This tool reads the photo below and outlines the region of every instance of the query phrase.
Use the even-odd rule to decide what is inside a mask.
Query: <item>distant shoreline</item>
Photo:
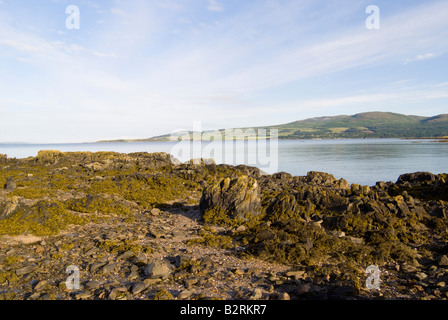
[[[278,137],[278,140],[289,141],[299,141],[336,140],[437,140],[437,142],[448,142],[448,136],[444,136],[442,137],[420,137],[416,138],[410,137],[399,137],[377,138],[379,137],[347,138],[342,137],[334,138],[286,138]],[[166,139],[130,139],[106,140],[102,140],[94,142],[81,142],[84,143],[94,144],[97,143],[132,143],[155,142],[172,142],[174,143],[184,141],[194,141],[209,142],[213,142],[213,140],[197,139],[172,140]],[[250,141],[260,140],[257,138],[248,138],[244,139],[236,139],[238,141],[245,141],[252,140]],[[223,139],[220,141],[229,141],[234,139]],[[267,140],[271,140],[268,137]]]
[[[173,141],[169,140],[149,139],[118,139],[116,140],[104,140],[85,142],[45,142],[39,143],[29,142],[0,142],[0,145],[21,145],[25,146],[40,145],[66,145],[89,144],[96,144],[121,143],[134,143],[157,142],[162,142],[167,143],[171,142],[176,143],[183,141],[192,141],[213,142],[213,140],[183,140]],[[287,141],[309,141],[332,140],[437,140],[434,142],[448,142],[448,136],[444,136],[442,137],[420,137],[416,138],[410,137],[397,137],[379,138],[375,137],[353,138],[287,138],[283,138],[279,137],[278,140]],[[253,141],[259,139],[250,139],[249,140]],[[230,141],[224,139],[221,141]],[[248,141],[248,139],[243,139],[246,141]],[[242,139],[236,140],[241,141]]]

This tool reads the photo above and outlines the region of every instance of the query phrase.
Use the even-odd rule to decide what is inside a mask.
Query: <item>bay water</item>
[[[7,154],[9,158],[18,158],[35,157],[40,150],[57,150],[65,152],[78,151],[110,151],[122,153],[145,152],[166,152],[183,162],[196,158],[213,158],[217,164],[224,163],[235,165],[243,164],[258,167],[269,174],[282,171],[297,176],[304,176],[310,171],[319,171],[333,174],[337,179],[344,178],[350,183],[356,183],[372,186],[378,181],[396,181],[401,174],[422,171],[434,173],[448,173],[448,143],[430,139],[420,140],[390,139],[343,139],[339,140],[277,140],[275,144],[268,142],[262,146],[256,141],[236,141],[232,143],[222,143],[218,149],[215,145],[210,149],[211,143],[201,142],[199,148],[193,146],[196,142],[185,141],[179,142],[135,142],[101,143],[49,144],[0,144],[0,154]]]

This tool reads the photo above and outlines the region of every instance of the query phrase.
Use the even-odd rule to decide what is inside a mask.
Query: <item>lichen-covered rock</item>
[[[39,151],[37,156],[35,159],[38,163],[49,164],[56,164],[63,157],[63,153],[61,151],[55,150],[42,150],[40,151]]]
[[[231,218],[245,219],[249,215],[258,215],[262,213],[261,198],[261,190],[256,179],[243,175],[236,179],[225,178],[220,182],[206,188],[203,193],[201,198],[200,205],[201,210],[204,212],[209,209],[214,208],[220,209],[229,214]]]
[[[316,184],[321,186],[325,186],[332,187],[336,189],[350,189],[350,184],[344,179],[340,179],[338,180],[331,174],[326,173],[322,172],[311,171],[307,173],[306,180],[309,183]]]
[[[282,193],[273,200],[271,205],[267,208],[267,212],[269,217],[271,221],[281,220],[293,218],[300,220],[306,219],[304,216],[304,210],[302,210],[296,199],[294,195],[289,195],[285,193]]]
[[[20,198],[16,196],[5,199],[6,200],[0,201],[0,220],[6,219],[7,218],[15,212],[20,206]]]
[[[15,190],[17,186],[16,181],[15,183],[11,177],[8,177],[6,181],[6,183],[4,187],[7,191],[11,191]]]

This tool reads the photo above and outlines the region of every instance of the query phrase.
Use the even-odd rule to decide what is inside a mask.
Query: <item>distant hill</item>
[[[443,137],[448,135],[448,114],[445,114],[432,117],[424,117],[385,112],[369,112],[349,116],[345,115],[330,117],[313,118],[271,127],[279,130],[279,137],[286,139],[339,138],[426,138]]]
[[[448,136],[448,114],[443,114],[431,117],[426,117],[386,112],[369,112],[352,115],[344,115],[312,118],[303,120],[295,121],[290,123],[265,127],[240,128],[244,133],[249,133],[251,128],[256,132],[260,129],[277,129],[279,134],[279,139],[332,139],[355,138],[439,138]],[[130,140],[116,140],[112,142],[127,141],[170,141],[170,137],[174,135],[185,138],[188,136],[192,138],[192,132],[177,132],[177,133],[163,135],[146,139]],[[255,138],[255,135],[248,134],[248,139]]]

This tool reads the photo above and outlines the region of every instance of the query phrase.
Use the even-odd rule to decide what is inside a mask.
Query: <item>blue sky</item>
[[[279,124],[312,117],[376,111],[386,111],[426,116],[448,113],[448,1],[272,0],[112,0],[104,1],[82,0],[0,0],[0,142],[78,142],[125,138],[143,138],[184,129],[192,129],[194,121],[201,121],[203,129],[211,129]],[[380,10],[380,30],[367,29],[365,25],[368,5],[376,5]],[[76,5],[80,12],[80,29],[66,29],[66,7]]]

